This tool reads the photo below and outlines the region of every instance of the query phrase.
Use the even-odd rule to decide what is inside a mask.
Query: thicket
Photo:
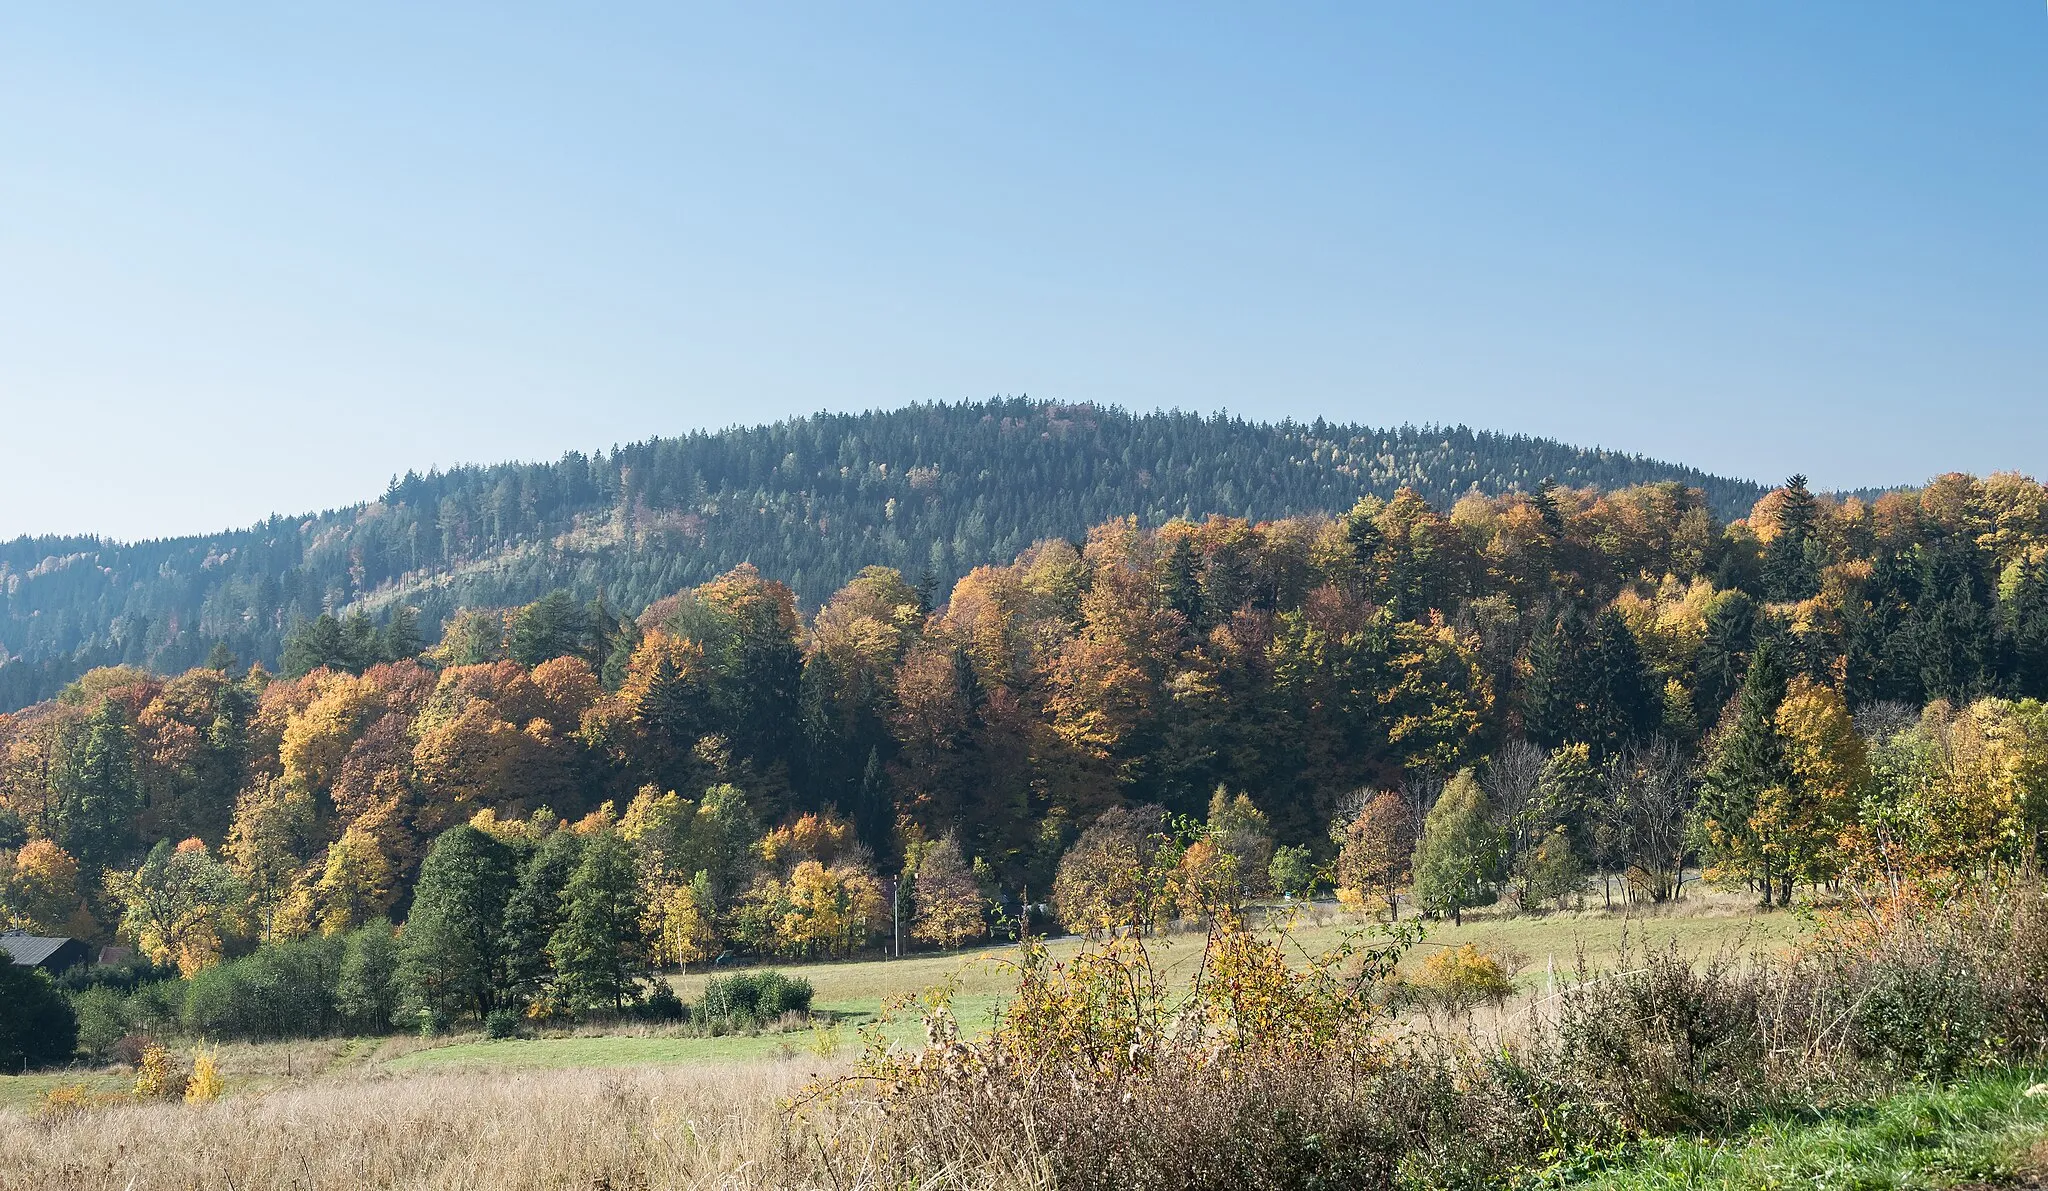
[[[1138,921],[1061,964],[1034,948],[1021,963],[1019,991],[986,1038],[962,1039],[942,1002],[924,1011],[930,1046],[904,1050],[872,1032],[859,1076],[813,1090],[824,1099],[878,1099],[886,1165],[912,1179],[972,1179],[1078,1188],[1486,1187],[1553,1169],[1581,1169],[1656,1137],[1721,1135],[1772,1113],[1810,1113],[1863,1102],[1890,1089],[2048,1059],[2048,891],[2031,871],[1912,890],[1825,921],[1815,944],[1782,961],[1729,954],[1701,965],[1670,951],[1626,955],[1613,971],[1582,973],[1492,1037],[1388,1030],[1389,977],[1404,937],[1342,948],[1291,967],[1278,939],[1259,936],[1219,907],[1192,988],[1173,992]]]

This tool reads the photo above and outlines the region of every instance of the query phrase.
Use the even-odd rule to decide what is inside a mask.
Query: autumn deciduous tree
[[[1359,909],[1376,899],[1385,900],[1391,919],[1399,919],[1397,890],[1406,882],[1414,852],[1412,817],[1406,803],[1397,792],[1384,791],[1364,801],[1354,815],[1333,825],[1331,836],[1339,849],[1335,870],[1338,900]]]
[[[686,968],[690,964],[711,958],[717,945],[715,910],[707,874],[700,872],[690,881],[657,886],[651,892],[648,900],[646,929],[650,942],[650,960],[658,968]]]
[[[323,934],[346,934],[388,910],[392,897],[392,873],[385,846],[371,833],[359,825],[351,825],[328,849],[322,873],[315,890]]]
[[[190,839],[174,847],[167,841],[160,841],[136,870],[107,874],[107,893],[122,907],[121,932],[158,964],[175,964],[184,975],[190,975],[221,959],[222,934],[240,899],[240,890],[231,869],[209,854],[201,840]]]
[[[12,853],[0,852],[0,924],[41,934],[64,934],[83,922],[78,863],[52,841],[34,838]],[[92,934],[90,929],[75,933]]]
[[[982,894],[957,841],[949,836],[930,846],[920,858],[913,883],[914,918],[911,931],[913,938],[948,950],[987,935]]]
[[[845,956],[865,945],[886,923],[888,907],[878,882],[865,868],[844,863],[830,866],[812,858],[795,863],[785,879],[766,874],[747,892],[739,914],[743,931],[753,936],[757,947],[791,957]]]

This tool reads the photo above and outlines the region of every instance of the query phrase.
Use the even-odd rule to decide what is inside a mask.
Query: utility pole
[[[893,956],[900,959],[901,953],[901,901],[902,881],[900,877],[894,883],[892,891],[893,939]]]

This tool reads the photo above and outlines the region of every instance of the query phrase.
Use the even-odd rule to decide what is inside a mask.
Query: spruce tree
[[[1757,627],[1755,601],[1744,592],[1731,591],[1718,596],[1710,606],[1706,617],[1704,638],[1695,658],[1694,704],[1697,721],[1706,731],[1717,721],[1729,699],[1741,684],[1755,646]]]
[[[1701,805],[1710,858],[1725,871],[1761,886],[1763,906],[1771,907],[1779,876],[1774,857],[1757,834],[1753,823],[1760,804],[1771,790],[1783,787],[1791,778],[1776,725],[1776,713],[1785,696],[1786,682],[1769,643],[1759,645],[1738,697],[1738,710],[1734,721],[1713,740],[1701,792]]]
[[[100,870],[113,866],[134,844],[133,818],[143,803],[134,731],[124,705],[118,699],[103,699],[63,748],[53,778],[49,811],[51,835],[85,870]]]
[[[2006,656],[2008,660],[2008,686],[2012,694],[2022,698],[2048,698],[2048,568],[2038,561],[2028,561],[2017,568],[2002,605]]]
[[[1816,552],[1811,549],[1818,512],[1817,502],[1808,489],[1803,475],[1793,475],[1780,491],[1784,494],[1777,516],[1777,532],[1765,549],[1763,564],[1763,581],[1767,598],[1780,601],[1805,600],[1819,591],[1819,567]]]
[[[1548,749],[1573,741],[1593,743],[1591,738],[1598,730],[1594,713],[1604,679],[1594,667],[1594,653],[1583,614],[1574,606],[1568,606],[1530,644],[1528,654],[1529,674],[1523,690],[1524,724],[1529,738]]]
[[[1591,671],[1598,684],[1598,698],[1590,709],[1587,743],[1593,747],[1597,762],[1631,744],[1646,739],[1657,730],[1662,718],[1662,698],[1643,660],[1636,639],[1622,615],[1612,606],[1601,613],[1594,626]]]
[[[424,647],[419,625],[418,610],[406,605],[399,605],[393,609],[381,632],[380,652],[385,661],[398,661],[415,657]]]

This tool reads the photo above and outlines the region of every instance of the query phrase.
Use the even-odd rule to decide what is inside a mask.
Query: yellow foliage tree
[[[78,864],[66,851],[48,839],[32,839],[11,855],[0,852],[0,924],[48,934],[64,930],[81,908]]]
[[[319,910],[321,931],[330,935],[351,931],[389,908],[392,897],[392,871],[385,849],[376,837],[360,825],[351,825],[328,849],[325,864],[314,894]]]
[[[844,956],[865,945],[879,928],[887,909],[879,885],[869,872],[848,866],[827,866],[813,859],[799,862],[782,888],[773,930],[778,951],[795,956]]]

